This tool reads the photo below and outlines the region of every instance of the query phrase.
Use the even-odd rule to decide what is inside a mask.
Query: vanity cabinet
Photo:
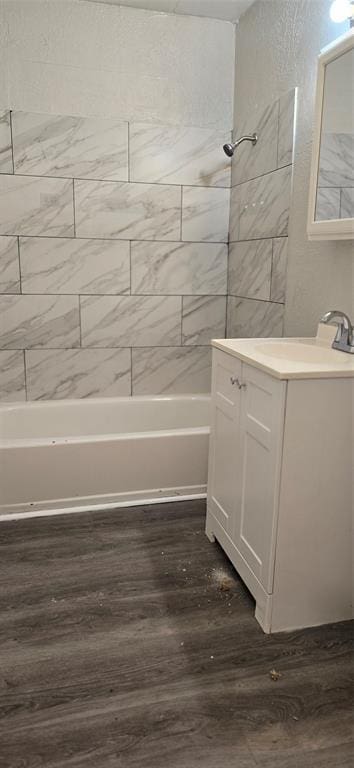
[[[353,380],[347,379],[293,381],[281,380],[219,349],[213,348],[212,405],[206,532],[211,541],[218,540],[256,600],[256,617],[266,632],[302,627],[351,617],[351,549],[348,543],[351,533],[352,508],[350,455],[353,438],[350,424],[340,399],[354,396]],[[327,416],[331,403],[335,404],[338,420]],[[344,448],[348,450],[348,461],[338,459]]]
[[[285,384],[274,380],[262,372],[219,351],[215,351],[213,371],[213,386],[212,431],[210,457],[208,506],[224,530],[231,538],[246,563],[266,590],[271,589],[273,580],[275,521],[279,488],[279,471],[281,456],[285,393]]]

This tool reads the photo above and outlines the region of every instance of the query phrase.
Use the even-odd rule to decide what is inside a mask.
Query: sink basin
[[[262,338],[229,339],[213,340],[212,344],[247,363],[256,367],[280,379],[296,379],[346,377],[354,378],[354,355],[336,350],[331,347],[336,331],[336,327],[320,324],[316,337]]]
[[[286,341],[266,342],[255,344],[254,347],[259,353],[282,360],[316,364],[331,364],[340,363],[345,365],[345,353],[337,351],[327,347],[314,344],[312,339],[311,343]],[[349,363],[351,357],[348,353],[347,358],[347,363]]]

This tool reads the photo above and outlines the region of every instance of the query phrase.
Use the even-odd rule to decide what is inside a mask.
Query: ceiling
[[[244,12],[255,0],[90,0],[93,2],[100,2],[131,7],[170,13],[199,16],[220,19],[232,22],[236,22]]]

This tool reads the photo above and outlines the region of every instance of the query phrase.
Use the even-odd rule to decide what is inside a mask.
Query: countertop
[[[218,339],[212,340],[212,346],[225,352],[279,379],[338,378],[354,378],[354,354],[333,350],[331,346],[336,330],[333,326],[320,325],[317,337],[309,338],[282,338]]]

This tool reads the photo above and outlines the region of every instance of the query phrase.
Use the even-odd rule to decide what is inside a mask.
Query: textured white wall
[[[74,0],[0,0],[0,105],[12,109],[89,116],[115,116],[129,120],[148,120],[170,124],[207,126],[230,130],[232,126],[234,64],[234,26],[228,22],[211,19],[169,15],[117,6]]]
[[[315,331],[319,316],[328,308],[340,308],[354,315],[354,245],[352,241],[337,241],[309,242],[306,233],[309,177],[311,153],[317,56],[322,48],[346,30],[348,26],[331,23],[329,16],[330,0],[258,0],[240,20],[236,35],[235,124],[246,116],[251,103],[254,107],[268,104],[294,86],[299,86],[298,114],[295,153],[293,199],[289,236],[287,291],[285,321],[285,335],[312,335]]]

